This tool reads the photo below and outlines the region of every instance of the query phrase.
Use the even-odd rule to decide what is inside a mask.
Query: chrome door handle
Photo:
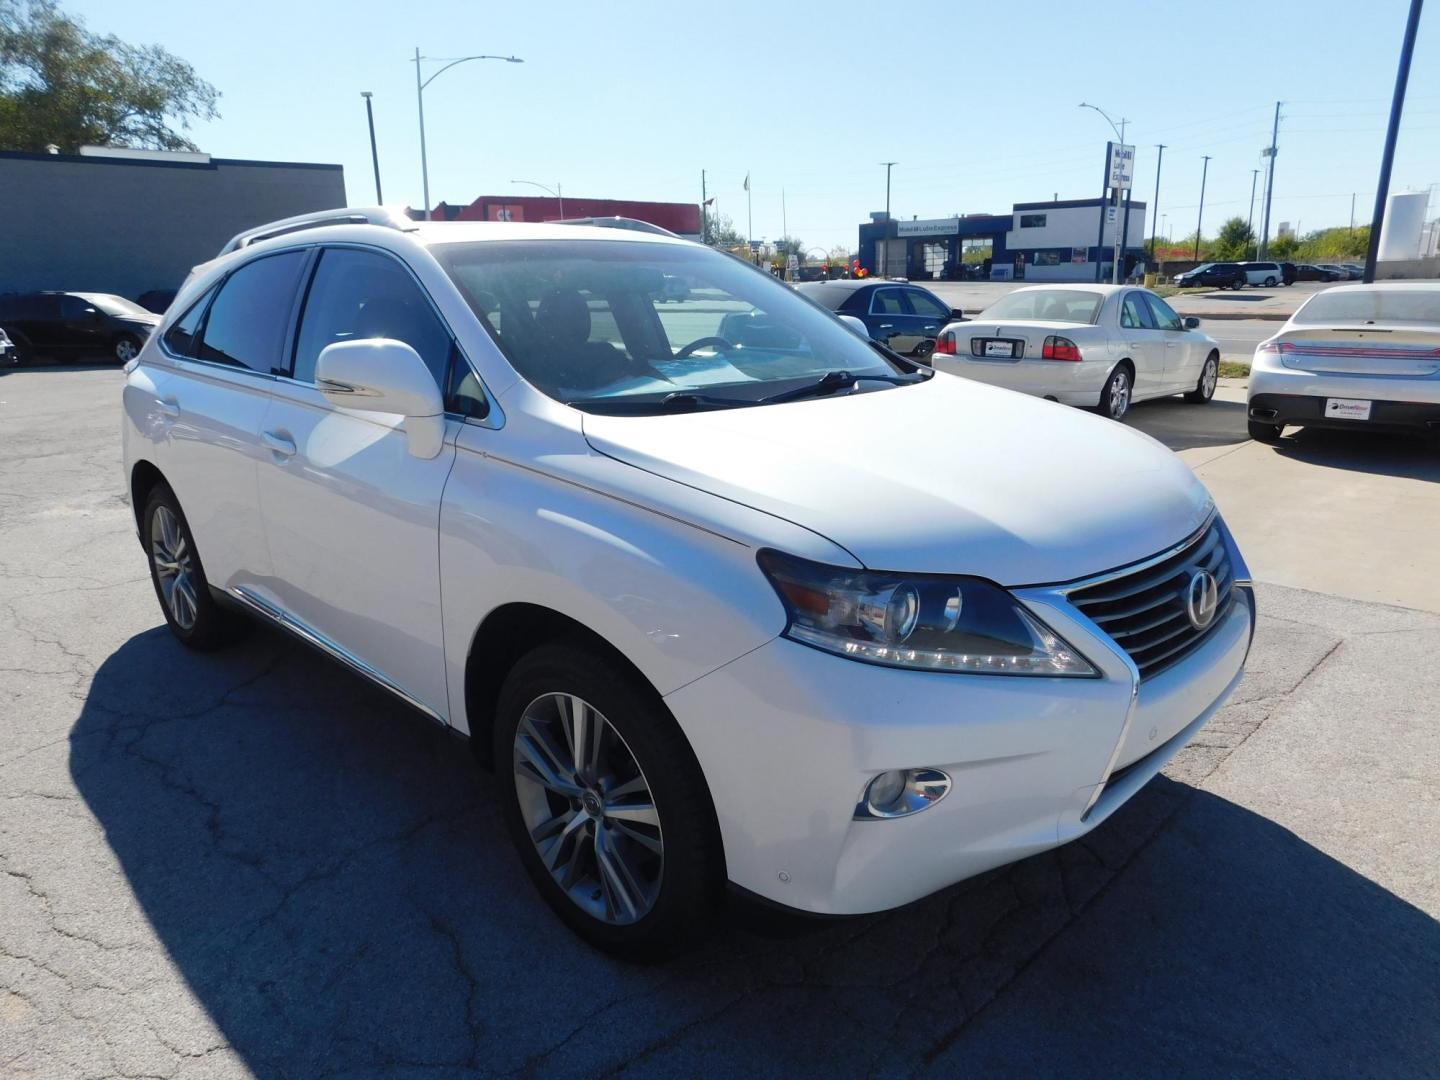
[[[1139,349],[1143,347],[1143,343],[1135,342],[1129,342],[1128,347],[1132,349]]]
[[[157,398],[155,404],[162,416],[171,419],[179,418],[180,413],[180,408],[177,402]]]
[[[265,446],[273,453],[288,458],[296,453],[296,445],[292,438],[269,431],[262,433],[261,439]]]
[[[893,324],[880,324],[880,329],[888,329],[893,328]]]

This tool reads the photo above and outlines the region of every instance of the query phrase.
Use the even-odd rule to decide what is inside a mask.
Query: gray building
[[[78,156],[0,152],[0,292],[50,289],[115,293],[132,299],[148,290],[177,288],[193,266],[214,257],[225,242],[242,229],[292,215],[347,205],[341,165],[218,159],[205,154],[84,148]]]

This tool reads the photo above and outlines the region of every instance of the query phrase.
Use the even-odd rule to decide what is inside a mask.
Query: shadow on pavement
[[[1245,443],[1249,438],[1246,425],[1246,405],[1242,402],[1228,401],[1216,398],[1204,405],[1190,404],[1178,396],[1142,403],[1135,406],[1126,419],[1126,423],[1154,437],[1173,451]]]
[[[249,1069],[266,1080],[327,1074],[439,1077],[499,1073],[590,1076],[623,1067],[640,1074],[887,1075],[966,1062],[997,1072],[1243,1071],[1418,1073],[1440,1059],[1440,928],[1433,920],[1262,817],[1163,778],[1082,842],[972,881],[886,916],[819,924],[803,934],[757,936],[738,919],[694,953],[658,967],[623,966],[589,950],[567,933],[535,896],[503,837],[490,784],[456,740],[306,649],[263,631],[224,655],[190,655],[161,628],[133,637],[101,665],[71,736],[70,767],[80,794],[104,829],[138,903],[179,972]]]
[[[1289,434],[1275,447],[1275,451],[1300,462],[1325,468],[1436,482],[1440,482],[1440,439],[1432,436],[1311,428],[1288,428]]]

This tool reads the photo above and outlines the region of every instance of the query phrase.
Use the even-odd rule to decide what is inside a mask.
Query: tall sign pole
[[[1260,246],[1257,254],[1258,260],[1265,260],[1268,250],[1270,220],[1278,136],[1278,125],[1282,102],[1276,101],[1271,145],[1262,152],[1269,159],[1266,192],[1262,220],[1262,230]]]
[[[1367,284],[1374,281],[1381,232],[1390,183],[1394,152],[1408,81],[1416,34],[1423,0],[1411,0],[1410,8],[1397,71],[1395,87],[1377,189],[1363,279]]]

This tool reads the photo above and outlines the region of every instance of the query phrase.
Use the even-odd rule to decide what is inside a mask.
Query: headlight
[[[815,563],[767,550],[760,553],[758,562],[786,608],[789,620],[785,633],[791,639],[848,658],[896,667],[977,674],[1094,677],[1099,672],[1072,647],[1004,590],[984,580],[967,577],[926,577],[852,570]]]

